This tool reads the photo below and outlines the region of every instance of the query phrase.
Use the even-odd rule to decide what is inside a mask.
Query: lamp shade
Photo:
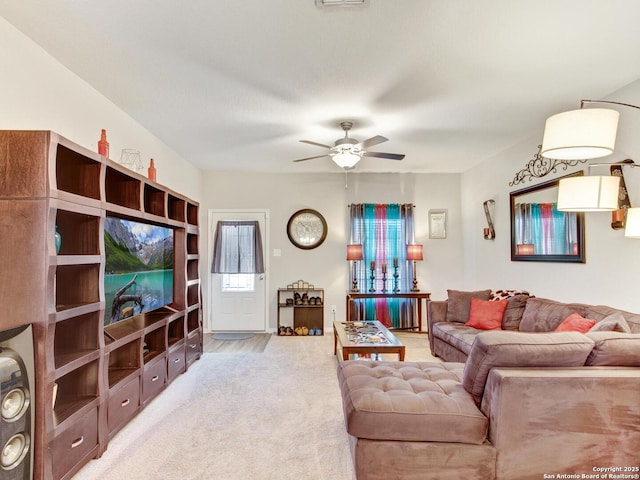
[[[346,259],[349,261],[354,261],[363,260],[363,252],[361,244],[348,244],[347,247],[347,255]]]
[[[619,114],[617,110],[593,108],[576,110],[560,113],[549,117],[546,122],[540,154],[544,157],[565,160],[585,159],[602,157],[613,153],[616,137]]]
[[[423,245],[417,244],[407,244],[407,260],[414,261],[423,261]]]
[[[558,192],[557,209],[560,211],[574,211],[578,212],[601,211],[612,211],[618,209],[618,198],[620,177],[614,176],[583,176],[560,179]]]
[[[360,155],[347,151],[342,151],[337,153],[332,156],[333,161],[342,168],[352,168],[361,159]]]
[[[640,208],[628,208],[627,211],[626,223],[625,232],[625,236],[631,238],[640,238]]]

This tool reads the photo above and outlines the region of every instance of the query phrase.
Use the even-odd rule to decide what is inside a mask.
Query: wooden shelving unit
[[[191,200],[49,131],[0,131],[0,261],[3,267],[0,271],[0,307],[5,314],[0,322],[0,331],[32,323],[34,340],[36,388],[31,400],[35,406],[35,421],[33,478],[51,480],[70,479],[89,459],[100,456],[107,448],[109,440],[173,379],[188,368],[202,354],[202,328],[199,265],[199,205]],[[104,327],[104,225],[107,214],[169,227],[174,231],[174,287],[173,304]],[[55,230],[62,238],[60,250],[56,253]]]
[[[280,332],[280,326],[291,327],[295,334],[297,328],[307,327],[307,331],[313,330],[313,335],[324,335],[324,290],[312,286],[304,288],[284,288],[278,289],[277,297],[278,305],[278,331]],[[300,297],[300,303],[296,303],[296,296]],[[305,304],[303,300],[304,296],[308,297]],[[312,297],[315,303],[310,303]]]

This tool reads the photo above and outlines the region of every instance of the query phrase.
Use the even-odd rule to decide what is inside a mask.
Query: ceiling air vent
[[[316,7],[322,7],[339,6],[343,7],[350,6],[361,6],[366,4],[369,0],[315,0]]]

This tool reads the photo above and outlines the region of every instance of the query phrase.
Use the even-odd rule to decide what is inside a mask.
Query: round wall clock
[[[297,247],[303,249],[312,249],[317,247],[323,243],[327,234],[327,224],[323,216],[317,211],[310,209],[303,209],[294,213],[290,218],[287,225],[287,234],[290,241]]]

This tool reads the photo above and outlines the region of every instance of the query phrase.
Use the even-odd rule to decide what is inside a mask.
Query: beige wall
[[[586,219],[586,265],[510,262],[509,192],[526,186],[508,187],[513,177],[533,156],[541,139],[544,119],[540,119],[540,132],[461,175],[348,174],[349,189],[344,188],[344,174],[267,175],[212,172],[204,174],[85,82],[67,69],[0,17],[0,44],[12,47],[0,49],[0,62],[3,66],[0,81],[0,129],[34,129],[53,130],[90,149],[95,149],[101,128],[107,129],[111,146],[111,158],[118,159],[121,148],[137,148],[146,164],[151,156],[156,160],[159,182],[202,203],[201,212],[204,291],[206,306],[208,299],[207,209],[270,209],[270,268],[269,277],[270,327],[276,325],[275,290],[301,277],[326,289],[326,324],[331,320],[329,305],[337,305],[337,319],[345,315],[344,299],[349,283],[349,266],[345,259],[345,245],[348,241],[347,204],[354,202],[413,202],[416,206],[417,241],[425,245],[425,261],[417,266],[421,290],[431,292],[436,299],[446,298],[446,288],[526,288],[536,295],[562,300],[606,304],[637,312],[640,308],[635,292],[636,274],[640,267],[640,240],[624,238],[623,233],[609,228],[610,214],[589,213]],[[329,225],[329,236],[322,246],[312,251],[298,250],[289,243],[285,230],[288,217],[299,208],[315,208],[325,216]],[[630,158],[640,162],[640,111],[622,107],[616,154],[606,159],[612,161]],[[446,207],[449,212],[448,239],[428,240],[427,211]],[[497,239],[490,241],[482,239],[482,229],[486,226],[482,204],[487,199],[495,199]],[[632,205],[640,206],[640,169],[625,168]],[[640,80],[608,97],[625,103],[640,104]],[[577,108],[581,97],[567,100],[566,109]],[[281,249],[282,257],[272,257],[273,249]]]
[[[638,272],[640,268],[640,240],[625,238],[623,231],[610,229],[611,213],[586,213],[586,264],[510,262],[510,234],[509,193],[580,169],[587,169],[583,165],[510,188],[509,183],[517,172],[533,157],[542,138],[544,122],[541,118],[539,132],[517,145],[474,168],[462,175],[462,198],[464,225],[465,286],[469,288],[523,288],[538,296],[560,300],[610,305],[635,312],[640,311],[640,300],[636,291]],[[597,161],[612,162],[630,158],[640,163],[640,110],[621,106],[619,128],[615,154]],[[496,239],[492,241],[482,240],[482,230],[485,220],[482,204],[485,199],[494,199],[496,203]],[[640,206],[640,168],[624,167],[624,174],[632,206]],[[607,97],[609,100],[640,105],[640,80]],[[566,110],[579,108],[581,98],[577,96],[567,102]],[[608,175],[608,167],[593,167],[592,174]]]
[[[325,290],[325,325],[329,326],[333,319],[329,306],[336,305],[336,319],[345,319],[345,294],[350,285],[350,268],[346,258],[346,245],[349,241],[348,218],[348,204],[353,203],[411,203],[415,204],[416,242],[424,244],[425,261],[418,264],[418,278],[420,290],[431,292],[439,299],[446,295],[446,289],[461,287],[463,278],[462,233],[460,214],[460,178],[458,174],[441,175],[385,174],[361,174],[349,173],[347,190],[344,173],[334,174],[243,174],[219,172],[209,172],[205,174],[206,191],[202,209],[270,209],[269,265],[268,278],[269,324],[272,329],[276,327],[276,290],[296,280],[303,279]],[[329,231],[326,241],[315,250],[301,250],[291,245],[286,234],[286,225],[291,214],[302,208],[316,209],[326,218]],[[428,238],[428,209],[449,209],[448,239],[436,240]],[[273,256],[273,249],[281,249],[282,256]],[[203,287],[205,298],[209,296],[207,282]],[[206,264],[210,264],[210,252],[207,252]]]
[[[53,130],[74,142],[96,152],[101,129],[106,129],[110,146],[110,158],[119,160],[122,148],[132,148],[140,151],[143,164],[148,167],[149,158],[154,158],[159,182],[199,202],[202,193],[201,172],[171,149],[159,139],[79,77],[70,71],[11,25],[0,16],[0,63],[2,70],[0,77],[0,129],[11,130]]]

